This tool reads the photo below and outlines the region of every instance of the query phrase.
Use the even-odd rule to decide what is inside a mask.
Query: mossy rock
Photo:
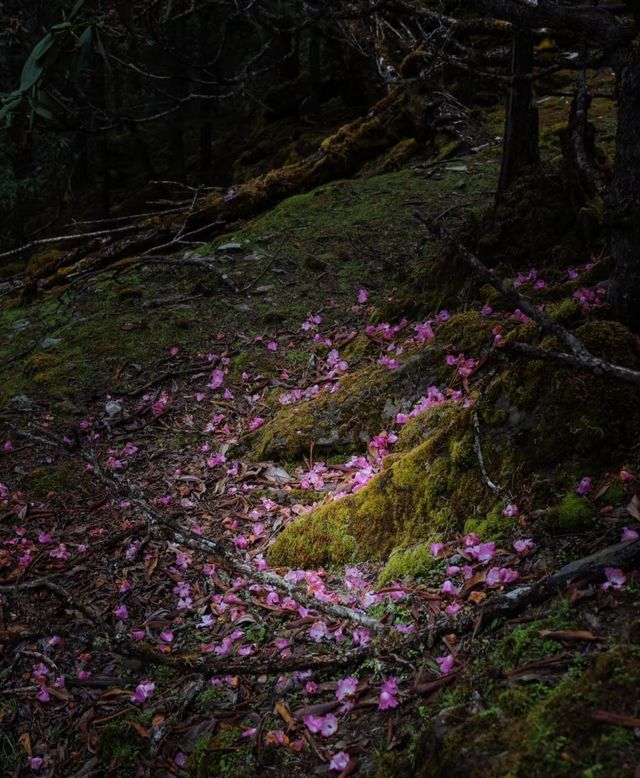
[[[389,464],[365,487],[355,494],[327,504],[298,518],[283,531],[269,551],[270,562],[275,565],[314,566],[368,559],[386,559],[393,548],[423,542],[435,533],[462,530],[464,517],[482,513],[490,507],[494,496],[484,487],[478,467],[461,459],[452,458],[451,453],[465,448],[470,419],[470,410],[452,406],[440,411],[438,425],[431,436],[412,450],[389,458]]]
[[[614,460],[622,449],[637,438],[640,428],[640,406],[637,389],[604,377],[594,376],[571,369],[559,368],[538,360],[512,362],[487,391],[482,412],[483,420],[491,424],[493,410],[505,411],[516,438],[517,427],[523,434],[513,441],[517,446],[529,448],[531,464],[539,468],[550,467],[578,458],[585,463],[604,465]],[[595,354],[618,364],[637,369],[638,363],[633,336],[621,323],[607,321],[591,321],[575,329],[576,336]],[[559,349],[554,339],[547,338],[541,343],[544,348]],[[526,340],[534,330],[529,330],[529,334],[518,338]]]
[[[594,510],[585,499],[574,492],[568,492],[557,505],[548,510],[545,514],[535,525],[536,535],[544,532],[554,535],[563,535],[583,533],[594,526],[596,519]]]
[[[431,409],[408,422],[401,430],[395,453],[386,460],[384,470],[358,493],[328,504],[300,517],[282,533],[270,550],[272,563],[307,566],[339,564],[356,559],[387,559],[393,549],[426,542],[436,532],[476,532],[485,540],[507,540],[517,529],[517,522],[502,515],[503,502],[498,502],[483,481],[474,447],[470,410],[447,405]],[[640,433],[637,391],[608,379],[583,375],[576,371],[557,368],[540,361],[510,363],[487,388],[479,409],[485,465],[492,479],[510,493],[521,494],[525,483],[528,507],[547,507],[557,493],[575,479],[574,470],[609,463]],[[616,322],[594,321],[578,326],[576,333],[594,353],[605,355],[617,363],[633,367],[637,364],[631,333]],[[538,531],[559,534],[575,534],[590,529],[595,521],[593,509],[574,494],[569,494],[537,523]],[[483,339],[489,324],[473,313],[458,314],[441,326],[437,339],[461,345],[469,355]],[[354,394],[355,403],[346,418],[359,411],[366,399]],[[526,340],[538,337],[533,325],[518,335]],[[433,368],[436,376],[443,366],[442,353]],[[389,391],[388,383],[380,388],[382,399]],[[339,540],[330,545],[329,538],[333,532]],[[313,428],[312,420],[303,435]]]
[[[443,353],[440,349],[424,349],[416,354],[394,372],[375,364],[346,375],[341,380],[339,389],[333,393],[324,391],[313,399],[294,405],[282,407],[272,420],[242,442],[241,449],[250,449],[253,458],[259,460],[270,459],[299,460],[308,455],[312,444],[317,455],[328,456],[338,453],[347,455],[361,450],[374,436],[393,423],[396,413],[412,406],[431,384],[438,382],[442,373]],[[362,341],[353,344],[351,354],[357,358],[357,350],[364,349],[366,345]]]

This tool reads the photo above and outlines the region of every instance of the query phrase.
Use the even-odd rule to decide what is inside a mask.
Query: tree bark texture
[[[632,44],[617,51],[614,63],[618,101],[618,124],[613,177],[609,200],[611,220],[611,250],[614,266],[613,277],[609,289],[609,301],[617,318],[636,332],[640,332],[640,48]]]
[[[509,89],[501,170],[497,196],[499,201],[506,191],[525,171],[538,164],[539,160],[538,142],[539,138],[538,121],[538,113],[534,101],[533,82],[528,76],[532,73],[534,52],[532,32],[528,29],[514,30],[511,71],[512,81]]]

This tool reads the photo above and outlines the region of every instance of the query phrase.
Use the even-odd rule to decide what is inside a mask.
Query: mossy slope
[[[476,531],[486,539],[499,539],[514,532],[514,523],[501,515],[505,496],[518,495],[529,503],[527,507],[546,508],[557,501],[586,467],[596,473],[613,460],[638,433],[640,425],[636,390],[602,378],[595,378],[539,362],[504,363],[482,397],[475,400],[482,429],[485,464],[491,478],[503,488],[500,498],[486,486],[479,465],[471,409],[455,406],[435,408],[415,418],[402,430],[396,453],[387,458],[383,471],[357,494],[328,503],[294,521],[276,540],[269,552],[273,564],[310,566],[368,559],[386,560],[392,550],[426,542],[438,532]],[[580,326],[575,333],[596,353],[607,353],[612,360],[631,366],[636,364],[632,336],[621,324],[594,321]],[[558,534],[584,529],[593,523],[592,512],[581,505],[576,507],[563,502],[539,524],[542,529]],[[564,500],[576,500],[572,493]]]

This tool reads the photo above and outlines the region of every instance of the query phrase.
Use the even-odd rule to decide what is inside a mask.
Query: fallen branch
[[[456,616],[443,618],[415,633],[408,640],[402,649],[419,644],[426,644],[430,648],[438,637],[451,633],[463,633],[478,629],[494,620],[513,617],[528,607],[541,604],[565,588],[570,582],[578,580],[585,581],[603,580],[605,568],[612,567],[628,569],[636,565],[640,560],[640,540],[633,540],[608,547],[594,554],[568,564],[547,578],[530,585],[518,587],[502,595],[490,599],[482,608],[465,610]]]
[[[623,382],[638,385],[638,381],[635,376],[639,375],[634,371],[623,368],[619,369],[626,370],[632,375],[627,379],[621,375],[609,373],[605,371],[597,364],[585,363],[580,357],[564,352],[551,351],[528,344],[520,342],[510,342],[508,341],[504,344],[506,349],[526,358],[534,360],[545,360],[571,367],[600,376],[606,373]]]
[[[5,595],[43,590],[47,590],[63,602],[82,613],[86,618],[100,626],[110,631],[110,627],[105,623],[100,615],[92,608],[78,599],[64,588],[44,578],[40,578],[29,582],[6,585],[0,585],[0,593]]]
[[[484,391],[484,386],[480,392],[478,399],[473,405],[472,410],[472,421],[474,433],[474,439],[473,443],[481,474],[482,479],[487,488],[499,495],[506,497],[510,502],[511,498],[507,493],[505,489],[494,482],[488,474],[485,463],[482,448],[481,430],[478,410],[478,406],[482,399]]]
[[[79,611],[95,624],[103,629],[107,640],[111,643],[112,649],[121,655],[139,658],[152,664],[165,666],[185,672],[196,672],[211,675],[241,674],[250,675],[276,674],[298,670],[345,666],[373,654],[373,644],[354,649],[346,650],[339,654],[328,654],[310,658],[307,654],[296,657],[251,660],[245,657],[216,657],[208,655],[187,658],[174,655],[161,654],[134,642],[118,632],[108,624],[89,606],[77,598],[66,589],[42,577],[26,583],[0,586],[0,593],[6,595],[45,590],[50,592],[63,602]],[[33,634],[51,634],[51,628],[39,630]]]
[[[529,317],[537,322],[543,330],[553,335],[570,349],[572,357],[571,365],[598,375],[607,375],[620,381],[640,387],[640,372],[623,366],[614,364],[593,355],[578,338],[513,288],[507,285],[501,280],[464,246],[441,224],[427,221],[417,210],[413,215],[430,233],[454,246],[460,257],[478,276],[491,285]],[[539,349],[537,358],[544,358],[549,353]]]
[[[135,232],[141,229],[140,223],[133,224],[121,227],[84,233],[54,236],[54,237],[35,240],[14,249],[0,253],[0,259],[18,255],[37,247],[47,245],[59,243],[68,243],[87,240],[88,238],[107,237]]]
[[[162,255],[143,255],[136,259],[135,264],[155,264],[179,267],[191,266],[206,270],[216,276],[219,280],[236,294],[240,292],[234,281],[227,275],[218,269],[211,261],[190,256],[177,259]]]
[[[285,592],[307,608],[323,612],[335,619],[350,621],[378,633],[386,632],[386,628],[379,621],[348,607],[331,603],[326,603],[309,596],[298,587],[275,573],[261,571],[251,565],[232,558],[215,542],[184,529],[175,521],[150,505],[145,499],[143,493],[137,488],[127,484],[122,489],[122,484],[103,473],[95,458],[84,457],[93,467],[92,473],[113,490],[125,497],[141,511],[142,515],[150,524],[163,527],[170,531],[175,540],[194,550],[200,550],[214,557],[221,567],[255,581],[264,586],[270,586]]]

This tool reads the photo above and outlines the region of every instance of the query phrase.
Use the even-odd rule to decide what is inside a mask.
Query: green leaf
[[[74,6],[72,10],[69,15],[69,19],[73,19],[75,15],[79,12],[86,1],[87,0],[78,0]]]
[[[7,127],[11,124],[13,117],[14,112],[22,102],[23,98],[20,96],[8,101],[4,105],[0,110],[0,121],[5,121]]]
[[[35,98],[30,99],[30,105],[33,113],[38,115],[48,121],[52,121],[54,118],[54,114],[40,102]]]
[[[39,62],[55,43],[55,38],[53,33],[49,32],[36,45],[29,56],[23,67],[20,83],[20,91],[25,92],[35,85],[43,73],[43,67]]]
[[[79,53],[74,59],[69,70],[70,77],[76,81],[82,71],[89,63],[90,56],[92,52],[93,42],[93,27],[89,26],[83,31],[78,40]]]

